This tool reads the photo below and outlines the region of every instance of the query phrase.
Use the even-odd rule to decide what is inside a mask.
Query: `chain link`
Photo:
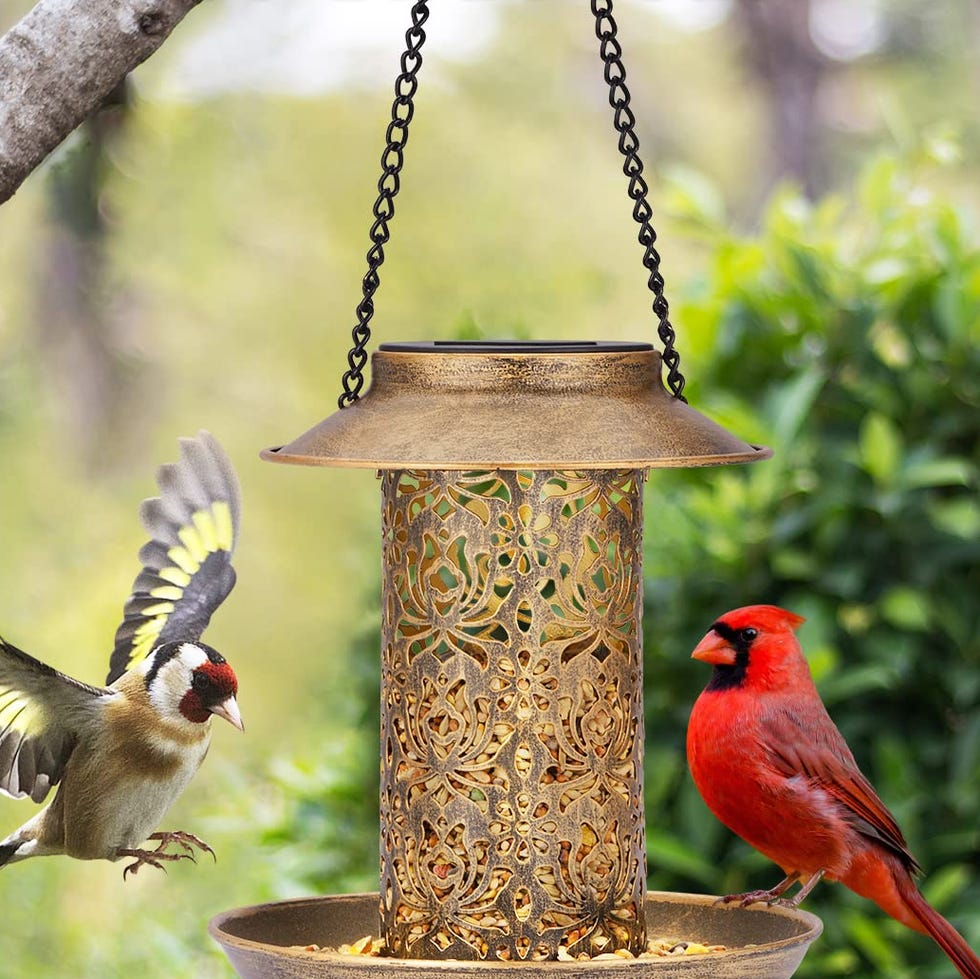
[[[613,0],[591,0],[591,9],[595,19],[595,33],[600,42],[600,56],[604,66],[604,77],[609,87],[609,104],[614,110],[614,127],[619,136],[618,147],[624,158],[623,172],[629,180],[628,195],[634,203],[633,216],[639,226],[638,239],[644,250],[642,263],[649,273],[648,286],[654,297],[652,308],[659,321],[658,334],[664,346],[662,357],[667,369],[667,384],[674,396],[684,403],[683,390],[686,380],[679,370],[680,356],[675,347],[676,334],[669,321],[669,306],[664,294],[664,280],[659,270],[660,256],[655,247],[657,236],[651,222],[652,210],[647,200],[648,186],[642,174],[643,164],[639,157],[639,141],[635,131],[636,119],[630,107],[630,93],[626,84],[626,72],[622,59],[622,49],[617,38],[617,25],[613,15]]]
[[[394,198],[400,187],[400,175],[404,162],[404,148],[408,140],[409,126],[414,114],[414,97],[418,88],[418,73],[422,64],[421,48],[426,37],[423,27],[429,16],[428,0],[416,0],[411,11],[412,27],[405,33],[406,49],[400,58],[401,72],[396,82],[390,122],[386,131],[386,146],[381,158],[382,174],[378,184],[379,195],[373,207],[374,220],[369,235],[373,244],[367,253],[367,271],[362,282],[362,299],[356,309],[357,322],[352,331],[353,344],[347,358],[349,369],[342,377],[343,391],[337,403],[343,409],[357,401],[364,382],[363,371],[368,359],[366,347],[371,335],[369,324],[374,312],[374,296],[380,284],[380,268],[384,261],[384,246],[390,238],[389,223],[395,215]]]
[[[401,58],[401,73],[396,81],[390,122],[386,132],[386,146],[381,158],[382,175],[378,183],[379,195],[373,208],[374,221],[369,234],[372,244],[367,254],[368,269],[362,281],[362,299],[356,309],[357,322],[352,331],[352,345],[347,358],[349,370],[342,376],[343,392],[337,402],[342,409],[357,401],[364,384],[363,370],[367,362],[366,347],[371,335],[369,324],[374,312],[373,298],[380,284],[380,268],[384,261],[384,246],[390,238],[389,223],[395,215],[394,197],[398,193],[409,126],[414,114],[414,102],[422,60],[421,49],[426,37],[423,27],[429,16],[428,0],[416,0],[411,11],[412,27],[405,33],[406,49]],[[618,147],[624,158],[623,172],[629,180],[628,195],[634,203],[633,216],[639,225],[638,240],[644,249],[642,263],[649,273],[648,286],[654,296],[652,308],[659,321],[658,334],[664,347],[662,357],[667,369],[667,383],[674,396],[683,402],[685,379],[679,370],[680,356],[675,347],[676,335],[669,321],[669,307],[664,292],[664,280],[659,270],[660,256],[655,247],[657,236],[651,222],[652,210],[647,200],[648,186],[642,175],[643,169],[630,99],[613,10],[613,0],[590,0],[605,78],[610,90],[609,102],[614,111],[614,127],[619,136]]]

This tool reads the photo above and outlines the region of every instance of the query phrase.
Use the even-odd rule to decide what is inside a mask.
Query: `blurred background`
[[[100,683],[144,536],[135,511],[181,435],[211,429],[234,458],[246,499],[238,585],[205,636],[237,667],[246,735],[221,725],[205,766],[165,823],[207,838],[219,857],[121,881],[121,866],[38,859],[1,871],[2,977],[231,977],[204,929],[210,915],[235,906],[305,894],[377,889],[379,493],[373,472],[279,468],[259,461],[258,450],[287,441],[334,410],[358,299],[383,139],[410,5],[404,0],[212,0],[195,9],[156,54],[0,210],[0,630],[10,641],[83,680]],[[744,469],[652,473],[647,486],[645,628],[647,736],[646,793],[651,888],[724,893],[773,884],[781,873],[716,823],[693,790],[682,752],[687,713],[707,678],[688,653],[718,614],[743,603],[777,602],[809,617],[801,636],[827,705],[927,871],[925,895],[980,947],[980,467],[979,6],[965,0],[618,0],[616,9],[678,342],[692,404],[748,439],[773,446],[774,460]],[[376,341],[466,337],[656,340],[588,7],[563,0],[441,0],[433,5],[415,120],[373,326]],[[953,970],[937,948],[839,887],[825,885],[806,903],[827,925],[799,976],[949,977]],[[0,799],[0,837],[34,812],[31,802]],[[0,31],[29,10],[30,0],[0,0]]]

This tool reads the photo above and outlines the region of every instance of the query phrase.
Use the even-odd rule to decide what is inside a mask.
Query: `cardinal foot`
[[[194,861],[194,849],[196,848],[211,855],[216,863],[216,855],[214,850],[204,841],[192,834],[182,831],[155,832],[147,839],[160,842],[154,853],[159,853],[172,843],[179,845],[183,851],[179,856],[186,856]]]
[[[791,898],[784,898],[780,897],[802,876],[798,873],[789,875],[772,888],[767,890],[758,890],[721,897],[714,903],[719,904],[736,903],[743,908],[756,903],[765,903],[771,906],[777,906],[796,909],[809,894],[824,875],[825,871],[821,869],[812,874],[802,885],[799,891]]]
[[[723,896],[716,901],[716,904],[737,904],[741,907],[746,907],[756,903],[765,903],[769,904],[776,903],[789,903],[782,900],[778,896],[780,892],[775,892],[773,888],[772,890],[757,890],[749,892]]]
[[[796,904],[781,899],[781,895],[799,878],[799,874],[790,874],[771,889],[761,889],[743,893],[728,895],[720,898],[715,904],[723,904],[736,903],[741,907],[746,907],[752,904],[759,903],[776,904],[795,907]]]

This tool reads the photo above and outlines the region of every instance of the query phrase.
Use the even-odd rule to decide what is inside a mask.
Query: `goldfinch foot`
[[[168,853],[159,848],[157,850],[151,851],[139,849],[121,849],[117,851],[117,855],[123,857],[132,857],[136,860],[124,868],[123,873],[124,881],[131,871],[135,876],[141,866],[149,865],[166,872],[163,862],[173,862],[189,858],[192,862],[196,862],[193,854],[185,852],[175,853]]]
[[[129,872],[136,874],[141,866],[149,865],[167,872],[162,862],[175,862],[186,858],[196,863],[195,847],[210,854],[216,862],[216,855],[213,849],[205,842],[192,834],[182,831],[167,831],[152,834],[148,839],[159,843],[154,850],[134,849],[119,849],[116,855],[135,858],[135,862],[124,868],[123,875],[125,881]],[[181,848],[179,852],[167,852],[167,847],[174,843]]]
[[[175,843],[181,847],[184,852],[178,856],[187,855],[190,859],[194,859],[194,847],[204,852],[210,854],[216,863],[216,852],[204,841],[192,834],[182,831],[164,831],[151,834],[148,839],[154,841],[161,841],[155,852],[163,850],[171,843]]]

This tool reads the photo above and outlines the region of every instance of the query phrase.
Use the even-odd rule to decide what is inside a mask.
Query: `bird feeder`
[[[400,958],[555,959],[559,947],[594,952],[643,949],[646,875],[643,804],[642,507],[645,474],[650,467],[718,465],[766,458],[768,450],[744,443],[666,392],[660,377],[660,356],[650,344],[385,343],[372,358],[372,384],[365,395],[284,447],[263,453],[266,459],[294,464],[369,467],[380,472],[382,504],[381,921],[386,946]]]
[[[377,926],[389,957],[383,975],[398,974],[391,961],[488,962],[559,967],[556,957],[644,951],[648,914],[643,796],[642,517],[644,483],[649,469],[725,465],[766,459],[771,452],[734,436],[686,404],[665,298],[610,3],[592,0],[598,36],[664,352],[645,342],[429,342],[381,344],[371,357],[370,386],[361,394],[371,318],[417,83],[427,4],[416,2],[388,133],[368,263],[339,410],[288,444],[261,454],[280,464],[374,468],[381,484],[382,539],[380,883]],[[788,976],[816,933],[811,915],[781,910],[761,913],[788,927],[776,936],[793,945]],[[212,927],[238,966],[261,914],[251,912],[237,923],[224,918]],[[352,966],[305,973],[292,958],[269,975],[353,975]],[[343,919],[356,905],[336,905]],[[731,909],[712,909],[732,922]]]

